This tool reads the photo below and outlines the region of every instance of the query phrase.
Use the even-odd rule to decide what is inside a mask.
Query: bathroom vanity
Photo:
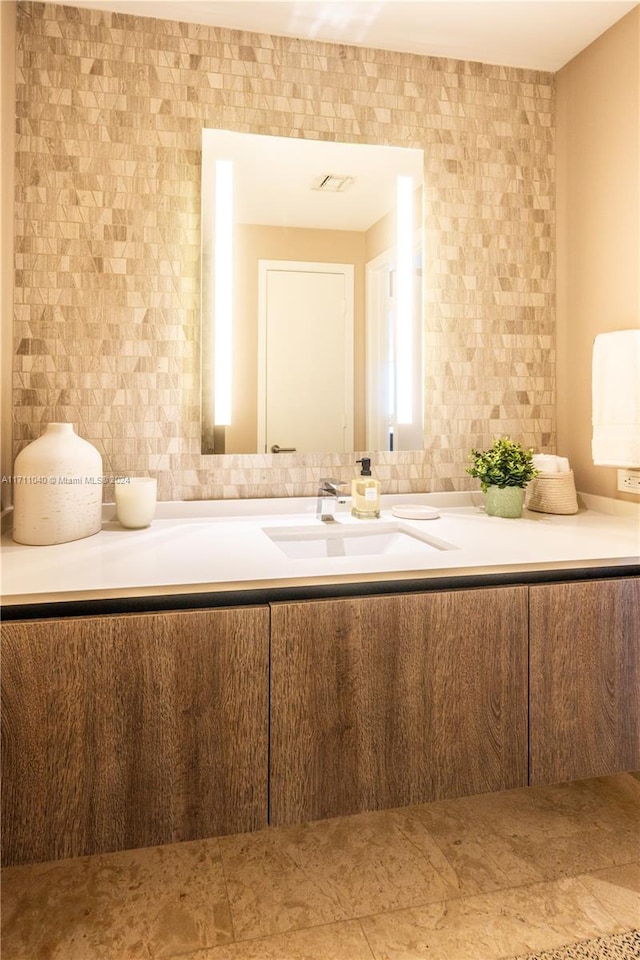
[[[3,626],[3,810],[5,863],[23,863],[204,837],[458,796],[613,773],[640,767],[640,599],[638,518],[585,509],[573,518],[529,514],[517,522],[486,517],[467,495],[448,495],[439,520],[427,522],[430,546],[399,553],[292,559],[276,543],[283,530],[314,530],[315,518],[304,513],[253,514],[247,503],[242,517],[172,517],[170,504],[147,531],[123,532],[108,517],[97,537],[53,548],[30,548],[33,573],[23,594],[16,590],[21,556],[5,541],[5,622]],[[138,570],[138,583],[116,586],[117,557]],[[66,573],[43,558],[48,550],[66,556]],[[392,525],[389,498],[383,498],[383,520]],[[236,567],[236,556],[251,545],[255,551]],[[220,575],[205,583],[199,564]],[[243,566],[248,579],[234,579]]]

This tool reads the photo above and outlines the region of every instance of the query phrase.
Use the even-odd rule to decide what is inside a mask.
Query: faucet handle
[[[344,481],[331,478],[320,478],[319,485],[317,503],[317,518],[323,522],[331,522],[335,520],[334,514],[335,504],[339,497],[338,489],[346,484]]]
[[[320,478],[320,489],[328,493],[337,494],[339,488],[346,485],[346,481],[330,478]]]

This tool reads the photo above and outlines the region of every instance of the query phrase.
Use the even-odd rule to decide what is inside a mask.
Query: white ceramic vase
[[[14,507],[13,520],[13,539],[19,543],[31,545],[49,545],[67,542],[93,535],[101,529],[102,509],[102,459],[97,449],[87,441],[77,436],[71,423],[53,423],[48,425],[43,435],[22,450],[15,461],[13,492]]]

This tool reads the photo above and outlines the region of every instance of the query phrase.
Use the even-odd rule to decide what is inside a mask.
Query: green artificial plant
[[[473,465],[467,468],[467,473],[480,480],[482,490],[485,494],[489,486],[506,487],[523,487],[538,474],[533,464],[533,451],[524,449],[518,442],[512,441],[507,437],[496,439],[491,448],[485,451],[472,450],[470,455]]]

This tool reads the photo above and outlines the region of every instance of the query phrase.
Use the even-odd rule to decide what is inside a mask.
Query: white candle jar
[[[129,477],[117,479],[115,483],[115,498],[117,519],[124,527],[132,529],[141,529],[149,526],[155,514],[157,494],[157,479],[148,477]]]

